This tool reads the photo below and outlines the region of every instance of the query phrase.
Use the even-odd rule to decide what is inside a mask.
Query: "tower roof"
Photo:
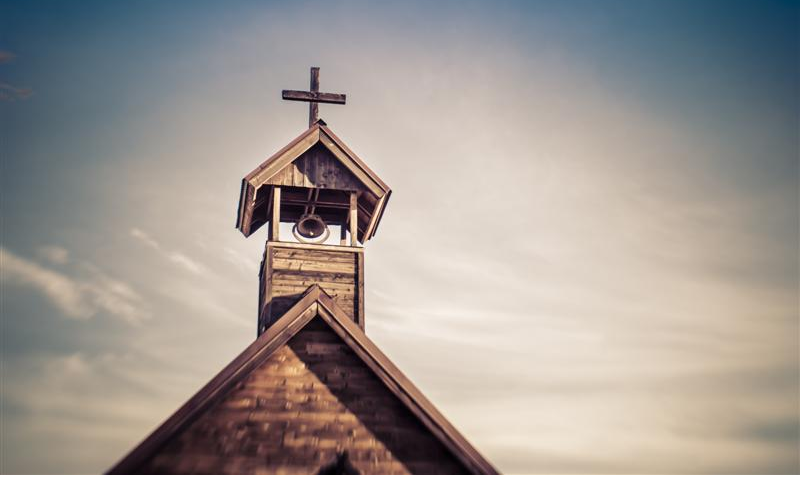
[[[358,240],[363,243],[374,235],[392,190],[321,120],[317,120],[313,125],[243,178],[236,227],[246,236],[251,235],[270,218],[269,186],[286,185],[327,189],[341,189],[356,190],[360,194],[358,208]],[[330,157],[330,163],[334,171],[319,175],[315,172],[300,171],[296,165],[301,157],[313,149],[320,150]]]
[[[331,328],[348,348],[352,350],[386,387],[454,457],[469,471],[475,474],[497,474],[496,470],[447,420],[420,391],[387,357],[339,307],[329,295],[317,285],[312,285],[290,310],[278,320],[139,445],[108,472],[114,474],[134,473],[166,444],[232,390],[235,386],[274,354],[315,318],[319,318]]]

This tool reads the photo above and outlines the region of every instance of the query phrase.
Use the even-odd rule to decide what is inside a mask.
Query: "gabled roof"
[[[163,446],[221,398],[240,381],[286,343],[314,318],[320,317],[411,412],[469,471],[475,474],[498,474],[493,466],[463,437],[416,387],[336,304],[332,298],[317,285],[312,285],[298,302],[160,426],[107,473],[114,474],[124,474],[133,473]]]
[[[270,180],[314,146],[321,143],[359,182],[374,203],[366,207],[360,204],[359,210],[368,222],[365,228],[359,231],[359,240],[365,242],[374,235],[379,221],[392,190],[334,133],[321,118],[304,132],[261,164],[243,179],[237,216],[237,227],[245,236],[249,236],[266,222],[262,219],[255,220],[254,213],[261,201],[256,198],[263,195],[258,191],[262,186],[276,184]]]

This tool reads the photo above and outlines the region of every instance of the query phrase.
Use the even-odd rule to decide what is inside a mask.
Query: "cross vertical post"
[[[319,89],[319,67],[310,67],[310,93],[318,93]],[[318,117],[318,102],[314,101],[309,101],[309,127],[313,126],[313,123],[317,121]]]
[[[346,95],[342,94],[328,93],[319,91],[319,67],[311,67],[310,72],[310,91],[286,90],[282,90],[282,99],[287,100],[300,101],[309,102],[309,128],[318,120],[318,103],[338,104],[343,105],[346,103]]]

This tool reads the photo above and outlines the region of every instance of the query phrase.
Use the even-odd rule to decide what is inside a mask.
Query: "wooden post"
[[[346,246],[347,244],[347,223],[345,220],[340,226],[340,245],[342,246]]]
[[[312,67],[310,74],[310,90],[313,94],[319,91],[319,67]],[[317,121],[318,117],[318,102],[311,100],[309,108],[309,128]]]
[[[280,216],[281,194],[281,186],[273,186],[272,207],[272,216],[270,224],[270,230],[269,241],[279,241],[280,229]]]
[[[357,223],[358,219],[357,200],[357,192],[350,192],[350,214],[349,218],[350,236],[350,246],[357,246],[357,234],[358,228]]]

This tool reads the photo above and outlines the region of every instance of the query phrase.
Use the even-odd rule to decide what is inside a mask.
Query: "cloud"
[[[108,313],[128,323],[136,325],[150,316],[142,298],[125,283],[111,278],[90,264],[82,265],[89,275],[86,279],[77,279],[47,268],[13,253],[0,246],[0,263],[2,263],[2,280],[28,287],[40,293],[65,315],[73,319],[86,320],[91,318],[101,311]]]
[[[154,249],[159,250],[161,249],[159,243],[146,233],[138,228],[131,228],[130,234],[135,238],[139,240]]]
[[[54,264],[66,264],[69,259],[68,251],[62,247],[54,246],[43,246],[36,249],[39,256]]]
[[[187,271],[199,275],[206,271],[204,266],[181,252],[164,249],[159,242],[143,230],[137,228],[133,228],[129,231],[132,236],[151,248],[159,252],[170,261]]]
[[[258,260],[249,257],[230,247],[224,247],[222,256],[224,260],[229,262],[245,273],[252,274],[259,268],[259,264]]]
[[[139,357],[134,348],[126,351],[92,354],[79,351],[61,354],[46,354],[6,359],[8,376],[3,385],[4,430],[0,474],[19,473],[31,469],[61,473],[103,472],[133,445],[128,432],[132,426],[141,435],[158,422],[152,420],[171,411],[181,402],[170,391],[166,386],[180,383],[180,379],[163,367],[154,367],[151,359]],[[55,453],[37,453],[30,444],[43,437],[57,449],[72,449],[69,459],[63,460]],[[147,377],[136,376],[144,369],[149,373]]]
[[[302,9],[234,19],[237,35],[205,40],[186,51],[184,79],[156,94],[121,75],[108,75],[103,88],[117,84],[134,103],[152,94],[159,98],[153,107],[133,106],[114,126],[116,140],[102,141],[102,156],[93,148],[65,149],[63,157],[77,162],[71,176],[80,180],[64,211],[96,214],[94,235],[139,225],[129,233],[143,245],[111,238],[99,248],[87,237],[81,253],[122,272],[145,293],[159,294],[157,318],[132,337],[114,338],[118,352],[130,353],[133,344],[167,356],[154,365],[126,362],[130,375],[162,389],[180,387],[182,400],[211,376],[181,369],[188,382],[173,385],[158,377],[179,361],[205,367],[223,366],[252,336],[258,271],[226,250],[228,246],[257,261],[263,250],[263,232],[245,240],[231,225],[242,175],[305,128],[303,109],[268,98],[254,110],[265,84],[276,90],[306,83],[303,62],[312,56],[323,65],[324,86],[349,92],[354,101],[346,107],[323,106],[322,116],[395,191],[377,236],[366,248],[367,333],[479,449],[504,472],[726,472],[798,469],[798,438],[789,425],[798,418],[797,269],[797,163],[795,146],[786,152],[771,139],[796,131],[797,119],[777,121],[794,106],[772,107],[781,97],[725,64],[725,79],[751,88],[745,93],[727,88],[710,99],[672,100],[680,89],[691,92],[713,81],[679,64],[661,64],[667,83],[682,78],[674,93],[642,87],[618,73],[619,53],[603,54],[582,42],[574,54],[559,36],[585,32],[543,16],[522,16],[495,32],[482,23],[426,11],[422,25],[396,22],[397,16],[344,8],[314,27],[342,32],[334,50],[312,36],[265,60],[263,47],[280,42],[303,17]],[[101,471],[174,409],[122,394],[118,382],[92,392],[85,385],[110,379],[102,369],[81,378],[85,364],[97,369],[100,360],[89,355],[20,365],[8,370],[37,383],[18,392],[45,406],[57,396],[74,405],[75,424],[65,428],[64,412],[36,406],[4,435],[9,464],[24,472],[43,471],[42,460],[54,461],[53,470]],[[213,270],[229,261],[243,270],[198,278],[164,245],[181,245]],[[77,161],[92,166],[98,157],[114,159],[125,180],[116,190],[101,190],[107,176],[78,168]],[[124,427],[123,448],[98,460],[109,444],[97,429]],[[138,428],[107,413],[131,406],[147,424]],[[70,230],[52,218],[42,218],[42,224],[15,236],[25,240],[31,231]],[[389,50],[394,61],[380,72],[360,71]],[[15,142],[9,146],[34,165],[36,149]],[[73,349],[85,353],[110,346],[82,339]],[[69,135],[77,131],[54,122],[36,130]],[[217,96],[233,87],[239,92],[222,107]],[[216,77],[195,61],[219,62]],[[88,117],[86,126],[104,128],[109,122]],[[57,386],[67,373],[76,376],[74,386]],[[760,83],[796,80],[771,74]],[[23,452],[32,456],[26,467],[18,465]],[[94,53],[93,67],[107,67]],[[43,191],[20,192],[32,200]],[[769,174],[783,165],[786,177]]]
[[[26,99],[33,94],[33,90],[29,88],[16,87],[4,82],[0,82],[0,101],[12,102]]]
[[[15,54],[5,50],[0,50],[0,64],[5,64],[10,62],[17,58]]]

